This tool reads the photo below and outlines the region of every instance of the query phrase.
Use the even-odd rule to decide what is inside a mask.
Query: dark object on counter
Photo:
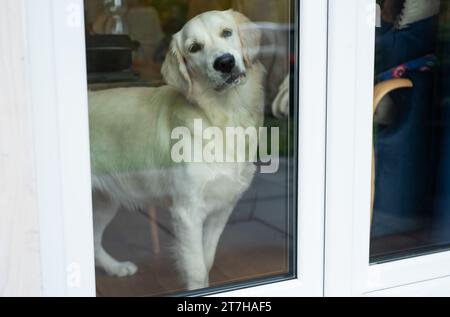
[[[132,64],[132,53],[136,46],[136,43],[132,41],[130,37],[126,35],[87,35],[86,39],[87,59],[87,67],[88,73],[95,73],[118,72],[131,69]]]
[[[109,84],[120,83],[137,83],[141,81],[139,74],[131,70],[124,70],[126,71],[114,72],[94,72],[88,73],[88,84],[102,84],[100,83],[106,84],[111,83]]]

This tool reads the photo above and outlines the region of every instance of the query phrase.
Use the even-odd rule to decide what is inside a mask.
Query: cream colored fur
[[[106,252],[102,245],[103,232],[122,205],[130,209],[170,204],[170,212],[175,235],[174,256],[181,278],[189,290],[207,287],[209,283],[208,275],[214,261],[218,241],[237,202],[250,185],[256,170],[254,163],[192,163],[174,164],[170,156],[172,130],[177,127],[187,127],[192,130],[193,119],[202,119],[205,127],[259,127],[263,124],[264,95],[262,87],[264,71],[257,58],[260,38],[260,33],[250,21],[239,13],[230,10],[207,12],[189,21],[181,31],[173,37],[173,41],[162,71],[168,85],[160,88],[141,88],[119,89],[89,93],[94,210],[96,265],[102,268],[110,275],[123,277],[135,274],[139,268],[131,262],[119,262]],[[227,77],[213,68],[215,58],[228,53],[236,58],[236,71],[247,74],[226,85]],[[193,53],[188,50],[194,42],[199,42],[203,47],[201,51]],[[227,39],[222,36],[223,29],[232,30],[233,35]]]

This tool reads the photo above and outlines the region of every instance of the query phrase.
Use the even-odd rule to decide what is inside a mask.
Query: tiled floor
[[[251,188],[246,194],[235,210],[227,226],[220,242],[214,267],[210,275],[211,285],[215,286],[286,274],[289,272],[288,257],[287,210],[287,179],[286,163],[282,162],[279,174],[267,175],[258,174]],[[157,256],[152,249],[151,233],[147,215],[143,213],[132,213],[122,210],[105,233],[104,247],[120,260],[132,260],[139,266],[139,273],[135,276],[121,279],[106,276],[101,270],[97,270],[97,290],[99,296],[151,296],[172,294],[183,290],[174,268],[170,250],[171,243],[173,239],[167,213],[163,210],[158,210],[159,235],[161,242],[161,253]]]

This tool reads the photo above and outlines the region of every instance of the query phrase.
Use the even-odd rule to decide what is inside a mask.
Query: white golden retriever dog
[[[218,241],[237,202],[248,188],[256,171],[254,163],[174,163],[171,157],[171,132],[178,127],[188,127],[194,135],[193,119],[201,119],[204,126],[217,127],[223,130],[227,127],[260,127],[263,122],[264,100],[263,86],[264,69],[257,59],[261,35],[256,26],[240,13],[230,10],[206,12],[189,21],[180,32],[174,35],[170,50],[162,68],[162,73],[168,85],[163,87],[116,89],[89,93],[95,235],[95,253],[96,265],[112,276],[123,277],[135,274],[139,268],[133,263],[116,261],[102,246],[102,237],[105,229],[115,216],[121,206],[131,209],[170,204],[170,216],[176,237],[174,247],[176,264],[183,282],[189,290],[204,288],[209,286],[209,272],[213,265]]]

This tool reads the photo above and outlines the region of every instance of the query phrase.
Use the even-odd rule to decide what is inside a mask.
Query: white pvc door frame
[[[437,295],[450,295],[450,251],[374,265],[369,265],[370,228],[372,136],[373,118],[372,110],[374,69],[375,29],[377,8],[375,0],[329,0],[329,36],[328,89],[326,211],[325,295],[330,296]]]
[[[95,280],[89,150],[87,88],[83,9],[83,0],[20,0],[25,2],[27,10],[27,29],[29,72],[34,134],[39,202],[43,290],[44,296],[96,296]],[[298,278],[292,280],[220,294],[228,296],[323,296],[325,158],[327,26],[327,0],[301,0],[300,5],[300,91],[299,110],[300,118],[299,139],[300,149],[299,153],[298,256]]]

